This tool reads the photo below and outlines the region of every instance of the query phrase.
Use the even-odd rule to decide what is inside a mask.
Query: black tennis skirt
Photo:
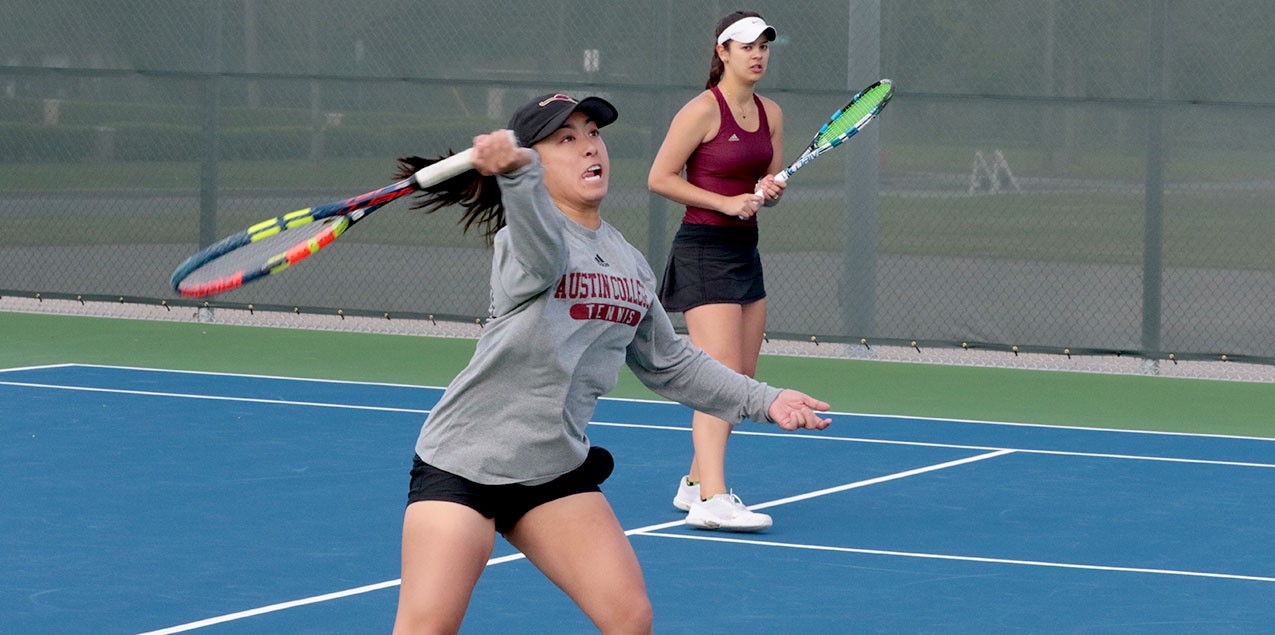
[[[758,248],[758,230],[756,226],[744,227],[731,227],[693,224],[682,224],[673,241],[659,292],[660,301],[668,312],[681,312],[706,304],[748,304],[766,297],[762,266]]]

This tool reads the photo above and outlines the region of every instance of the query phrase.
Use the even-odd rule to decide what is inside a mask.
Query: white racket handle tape
[[[470,148],[425,167],[415,173],[414,178],[419,188],[427,188],[459,175],[473,168],[472,163],[473,148]],[[504,130],[516,148],[518,144],[516,136],[511,130]]]
[[[789,177],[789,173],[786,168],[775,175],[774,180],[777,182],[786,182]],[[755,190],[754,195],[762,198],[762,207],[767,203],[765,193],[761,188],[759,180],[759,187]],[[742,220],[747,220],[747,216],[736,216]]]
[[[775,175],[774,180],[781,183],[786,182],[789,178],[790,174],[786,168]],[[765,198],[765,194],[759,186],[754,193],[758,196]]]

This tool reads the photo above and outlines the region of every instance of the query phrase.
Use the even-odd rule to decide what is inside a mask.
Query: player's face
[[[545,172],[544,181],[550,197],[556,201],[574,207],[598,208],[607,194],[609,174],[609,155],[597,125],[584,114],[577,112],[570,115],[562,127],[535,145]]]
[[[764,35],[751,43],[743,43],[729,40],[726,44],[718,45],[718,55],[727,69],[742,79],[751,83],[760,79],[765,73],[768,63],[770,44]]]

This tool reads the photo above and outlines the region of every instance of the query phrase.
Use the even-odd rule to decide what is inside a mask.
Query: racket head
[[[210,296],[233,290],[253,281],[284,270],[325,248],[354,224],[381,207],[412,192],[434,186],[472,169],[472,148],[438,161],[391,185],[345,200],[289,213],[257,224],[201,250],[179,265],[170,278],[171,287],[182,297],[194,298]]]
[[[329,245],[370,210],[356,210],[348,214],[315,218],[312,209],[307,208],[253,226],[205,249],[183,262],[174,272],[171,281],[173,289],[183,297],[193,298],[210,296],[233,290],[251,282],[286,269]]]
[[[893,95],[894,90],[893,83],[888,79],[881,79],[859,92],[846,105],[831,116],[829,121],[820,128],[811,143],[811,148],[824,148],[838,145],[856,133],[888,104]]]
[[[181,297],[204,297],[226,292],[287,268],[330,244],[356,222],[377,209],[416,190],[416,179],[411,177],[374,191],[341,201],[295,211],[254,225],[241,232],[231,235],[191,256],[177,267],[170,279],[171,286]]]

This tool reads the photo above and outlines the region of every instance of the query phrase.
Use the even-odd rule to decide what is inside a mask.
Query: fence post
[[[200,185],[199,247],[203,248],[213,243],[218,235],[216,229],[219,147],[220,74],[222,69],[223,0],[214,0],[208,4],[209,11],[207,32],[209,71],[204,83],[204,97],[201,112],[201,131],[202,135]]]
[[[663,133],[672,117],[674,89],[672,85],[671,59],[673,19],[673,0],[666,0],[661,28],[663,39],[661,66],[660,86],[653,96],[655,106],[648,115],[646,158],[652,161],[663,141]],[[646,254],[650,265],[657,276],[657,280],[662,279],[670,246],[667,228],[670,204],[661,196],[648,191],[648,229]]]
[[[847,185],[846,199],[849,210],[843,226],[843,274],[839,297],[843,315],[842,334],[846,336],[869,337],[876,335],[876,267],[878,258],[880,183],[879,148],[879,124],[867,127],[845,148]],[[881,0],[848,0],[848,18],[847,81],[851,95],[880,77]]]
[[[1161,102],[1165,96],[1165,47],[1167,23],[1167,4],[1162,0],[1152,6],[1149,16],[1150,65],[1148,88],[1150,105],[1148,114],[1145,189],[1145,199],[1141,349],[1148,358],[1159,358],[1162,346],[1163,220],[1163,195],[1164,191],[1163,172],[1163,106]]]

